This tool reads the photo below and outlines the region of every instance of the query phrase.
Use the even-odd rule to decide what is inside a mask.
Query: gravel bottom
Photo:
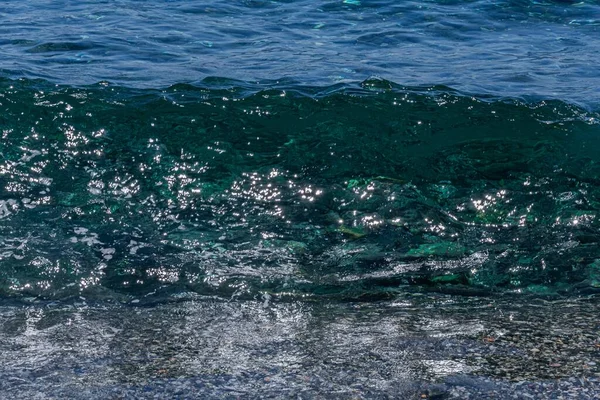
[[[252,393],[235,389],[227,385],[236,384],[225,379],[218,381],[203,378],[189,379],[156,379],[151,383],[141,386],[113,386],[75,387],[51,387],[44,392],[30,390],[26,388],[18,393],[12,393],[12,398],[46,399],[50,398],[105,399],[203,399],[211,398],[220,399],[239,399],[243,398],[274,399],[289,398],[302,399],[339,398],[358,399],[362,398],[379,399],[464,399],[597,399],[600,392],[600,380],[593,378],[588,380],[573,378],[548,382],[522,382],[514,383],[464,376],[450,378],[446,383],[433,385],[423,384],[408,384],[393,393],[382,393],[375,391],[327,392],[312,388],[294,391],[279,387],[270,389],[262,386]]]
[[[272,302],[268,300],[229,302],[213,299],[191,299],[182,302],[144,306],[139,304],[89,303],[83,299],[70,303],[5,304],[0,306],[0,391],[6,399],[91,399],[310,398],[493,399],[600,399],[600,302],[593,298],[566,299],[551,301],[526,297],[468,298],[455,296],[410,294],[391,302],[356,303]]]

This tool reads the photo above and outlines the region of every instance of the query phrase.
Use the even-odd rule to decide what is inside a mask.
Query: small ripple
[[[79,42],[50,42],[39,44],[35,46],[31,47],[26,50],[27,53],[59,53],[75,51],[84,51],[100,47],[98,44],[90,42]]]

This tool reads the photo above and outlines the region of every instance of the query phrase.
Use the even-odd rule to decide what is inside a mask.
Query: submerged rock
[[[348,227],[343,225],[339,227],[336,230],[341,233],[348,236],[353,239],[359,239],[365,236],[366,232],[360,228],[358,228]]]
[[[418,248],[409,250],[406,254],[409,258],[420,258],[433,256],[452,257],[460,257],[466,253],[466,248],[458,243],[450,242],[438,242],[440,243],[426,244],[421,244]]]
[[[590,286],[591,286],[595,288],[600,288],[600,259],[596,259],[594,262],[589,265],[588,266],[588,275],[590,282]]]

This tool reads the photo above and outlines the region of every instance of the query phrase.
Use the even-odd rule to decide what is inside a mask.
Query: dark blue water
[[[6,2],[0,6],[1,75],[14,78],[40,78],[67,85],[80,85],[106,81],[131,87],[161,88],[177,83],[198,83],[210,75],[269,85],[276,81],[294,84],[326,86],[337,83],[362,81],[374,75],[404,85],[444,85],[469,93],[516,97],[533,96],[576,102],[584,106],[598,105],[600,81],[598,69],[600,8],[596,1],[536,1],[518,0],[496,1],[338,1],[56,1]]]
[[[438,398],[535,397],[548,391],[540,380],[582,376],[591,380],[561,381],[561,390],[586,396],[598,388],[596,299],[600,286],[600,7],[597,1],[130,1],[3,2],[0,6],[0,314],[0,390],[19,398],[145,398],[266,397],[283,399],[295,395],[353,398]]]

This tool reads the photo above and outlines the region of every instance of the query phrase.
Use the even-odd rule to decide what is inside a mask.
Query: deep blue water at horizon
[[[0,296],[60,299],[76,296],[152,300],[189,294],[242,298],[379,300],[409,291],[432,291],[476,295],[510,292],[552,295],[593,294],[600,290],[600,5],[594,1],[275,1],[118,1],[3,2],[0,8]]]
[[[600,98],[600,73],[598,69],[600,8],[596,1],[534,1],[528,0],[484,1],[438,0],[398,2],[389,0],[283,1],[247,0],[241,1],[126,1],[6,2],[0,5],[1,75],[12,78],[44,79],[54,83],[79,86],[104,81],[129,87],[158,89],[179,83],[199,84],[205,77],[220,77],[253,83],[283,81],[290,85],[327,86],[338,83],[360,82],[373,76],[409,86],[443,85],[467,93],[505,97],[533,96],[544,99],[555,99],[596,107]]]

